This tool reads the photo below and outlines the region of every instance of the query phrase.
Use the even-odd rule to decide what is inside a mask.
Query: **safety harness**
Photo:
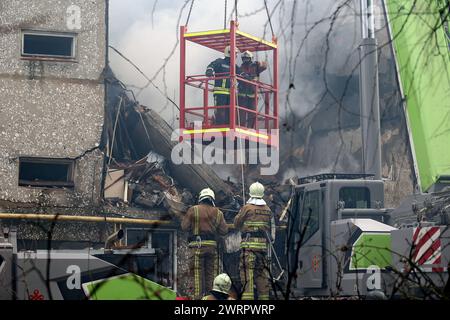
[[[214,235],[208,234],[201,234],[200,231],[200,220],[198,206],[194,206],[194,225],[193,236],[190,237],[188,246],[191,247],[195,247],[200,248],[203,246],[216,246],[217,244]],[[217,209],[216,223],[216,227],[218,225],[220,220],[219,209]]]

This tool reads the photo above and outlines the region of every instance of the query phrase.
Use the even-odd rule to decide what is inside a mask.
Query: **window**
[[[73,176],[74,161],[72,160],[55,159],[35,158],[19,158],[19,186],[46,187],[74,187]]]
[[[300,226],[300,232],[305,232],[302,243],[306,241],[319,229],[320,209],[320,191],[310,191],[305,194],[304,199],[301,217]]]
[[[148,277],[150,273],[154,274],[150,279],[164,285],[169,287],[174,285],[174,266],[176,259],[176,254],[175,241],[176,235],[173,231],[165,230],[158,230],[142,228],[126,228],[126,245],[131,247],[143,245],[146,248],[155,250],[155,257],[153,269],[149,268],[145,259],[139,262],[138,266],[141,270],[139,274],[143,276]],[[144,272],[145,269],[151,269],[151,272]]]
[[[368,188],[364,187],[342,187],[339,192],[339,200],[345,203],[344,208],[360,208],[365,209],[370,208],[370,192]]]
[[[131,245],[139,247],[142,246],[147,248],[151,248],[152,247],[151,240],[151,234],[149,230],[150,229],[131,229],[129,228],[125,231],[127,231],[126,236],[126,241],[127,245]]]
[[[75,47],[76,39],[74,34],[69,34],[45,32],[29,31],[23,31],[22,36],[22,56],[27,57],[41,57],[67,59],[75,59]]]

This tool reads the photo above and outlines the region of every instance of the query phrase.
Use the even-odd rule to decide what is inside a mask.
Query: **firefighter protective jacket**
[[[241,248],[245,248],[267,250],[267,239],[265,235],[271,232],[271,223],[272,213],[270,209],[267,205],[260,205],[246,204],[240,211],[235,218],[234,223],[235,229],[242,231],[242,237]]]
[[[240,75],[244,78],[248,80],[254,81],[258,81],[260,73],[267,69],[267,62],[261,62],[255,61],[257,62],[246,63],[242,64],[239,70]],[[246,82],[240,81],[239,84],[239,95],[245,95],[249,97],[255,97],[255,86]]]
[[[192,236],[200,236],[203,244],[210,244],[215,245],[216,241],[215,240],[216,235],[226,235],[228,228],[224,219],[223,213],[218,208],[205,204],[199,204],[189,208],[182,221],[181,226],[183,231],[189,231]]]
[[[208,65],[206,72],[206,76],[212,76],[213,74],[217,77],[228,76],[228,78],[222,79],[216,79],[213,91],[214,94],[230,94],[230,78],[229,80],[230,72],[230,60],[229,56],[224,58],[220,58],[215,60]],[[239,74],[239,69],[236,65],[236,73]]]

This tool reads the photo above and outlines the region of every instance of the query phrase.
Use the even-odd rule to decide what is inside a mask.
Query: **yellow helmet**
[[[263,198],[264,194],[264,187],[261,183],[257,182],[256,182],[249,186],[249,193],[251,197],[256,198]]]
[[[209,188],[206,188],[202,190],[201,191],[199,194],[199,202],[208,197],[212,199],[213,200],[215,200],[215,195],[213,190]]]
[[[223,273],[221,274],[220,274],[214,279],[213,286],[213,290],[219,292],[226,294],[228,294],[231,288],[231,280],[229,276],[227,274]]]

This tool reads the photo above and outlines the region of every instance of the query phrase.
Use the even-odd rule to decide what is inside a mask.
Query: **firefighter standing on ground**
[[[241,54],[242,62],[243,62],[239,69],[240,76],[247,80],[254,81],[259,81],[259,76],[263,71],[267,69],[267,62],[263,62],[253,61],[253,54],[248,50]],[[239,106],[247,108],[252,110],[256,110],[256,100],[255,100],[257,92],[256,86],[243,81],[239,81],[239,88],[238,101]],[[240,110],[239,114],[240,120],[240,125],[246,126],[249,128],[254,128],[256,116],[255,114],[241,110]]]
[[[206,76],[211,77],[227,77],[223,79],[216,79],[214,84],[214,88],[213,90],[215,106],[224,106],[228,108],[215,109],[215,124],[229,124],[229,116],[230,94],[230,46],[227,46],[224,50],[224,58],[220,58],[215,60],[208,65],[206,72]],[[236,48],[236,58],[239,51]],[[238,74],[238,68],[236,65],[236,71]]]
[[[274,237],[274,231],[271,227],[274,225],[272,212],[263,199],[264,193],[264,186],[257,181],[250,186],[249,191],[251,197],[245,206],[243,206],[234,221],[234,227],[242,232],[240,270],[243,289],[242,300],[255,300],[254,285],[256,285],[257,298],[260,300],[269,300],[269,275],[268,271],[269,265],[267,257],[268,245],[268,234],[272,233],[272,240]]]
[[[189,243],[189,247],[192,255],[190,263],[191,270],[194,274],[194,299],[200,299],[204,293],[209,292],[213,283],[214,278],[218,273],[219,261],[218,263],[217,242],[216,235],[224,236],[229,230],[224,219],[223,213],[214,205],[215,197],[213,190],[206,188],[201,191],[199,195],[199,204],[189,208],[181,223],[182,230],[190,232]]]
[[[214,279],[213,288],[210,292],[210,294],[202,298],[202,300],[235,300],[230,296],[229,292],[231,288],[232,283],[230,278],[227,274],[223,273],[219,275]]]

